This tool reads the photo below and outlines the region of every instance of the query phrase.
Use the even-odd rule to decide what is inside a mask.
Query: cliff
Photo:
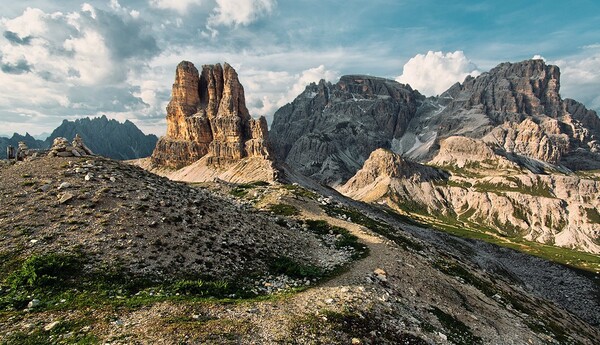
[[[208,163],[227,164],[246,157],[268,158],[270,154],[266,145],[267,133],[267,124],[265,118],[255,119],[251,117],[245,104],[244,90],[238,79],[236,71],[229,64],[204,65],[200,73],[191,62],[183,61],[177,66],[175,81],[172,90],[172,96],[167,108],[167,134],[158,141],[151,159],[153,164],[158,167],[178,169],[190,165],[205,156],[209,157]]]

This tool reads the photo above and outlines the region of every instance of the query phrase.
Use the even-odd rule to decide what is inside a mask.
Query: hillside
[[[597,289],[591,280],[568,269],[517,253],[509,259],[513,264],[504,270],[500,252],[468,242],[460,244],[451,239],[420,240],[407,233],[410,227],[394,221],[373,218],[339,195],[322,196],[299,186],[261,183],[236,185],[222,183],[193,186],[173,182],[113,160],[88,158],[46,158],[0,166],[0,195],[7,206],[0,214],[3,285],[0,290],[2,341],[10,344],[27,342],[148,343],[309,343],[420,344],[449,342],[454,344],[517,343],[544,344],[548,342],[595,344],[600,338],[599,332],[588,324],[598,324],[598,304],[592,297]],[[485,253],[487,259],[478,263],[474,259]],[[12,189],[6,180],[18,184],[22,188]],[[548,278],[551,289],[539,287]],[[573,289],[583,292],[565,299]],[[22,210],[16,214],[10,212],[15,206]],[[525,275],[518,269],[531,267]]]

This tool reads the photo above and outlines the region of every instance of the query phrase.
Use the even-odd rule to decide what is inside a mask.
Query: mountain
[[[275,113],[270,135],[272,145],[277,157],[299,171],[331,185],[336,185],[347,181],[362,165],[375,148],[386,148],[417,161],[428,162],[435,154],[443,137],[463,136],[482,140],[505,154],[548,163],[574,170],[600,168],[600,120],[596,114],[574,100],[562,100],[559,95],[560,73],[557,66],[548,66],[541,60],[528,60],[516,64],[504,63],[476,78],[468,77],[462,85],[458,83],[438,97],[425,97],[410,87],[391,80],[366,76],[344,76],[334,85],[324,81],[310,85],[291,103],[284,106]]]
[[[131,122],[127,120],[123,123],[114,120],[110,120],[105,116],[95,118],[85,118],[72,121],[64,120],[49,136],[45,136],[45,141],[38,140],[28,134],[24,136],[15,133],[12,138],[4,138],[0,137],[0,158],[6,158],[6,147],[10,145],[17,147],[19,141],[24,141],[30,149],[47,149],[51,147],[55,138],[59,137],[63,137],[70,141],[74,139],[76,134],[79,134],[91,150],[96,154],[116,159],[124,160],[133,159],[150,156],[155,145],[158,139],[154,134],[146,135]]]
[[[228,64],[203,65],[200,73],[191,62],[183,61],[177,66],[171,99],[167,107],[167,133],[157,143],[151,157],[133,163],[175,180],[197,182],[219,179],[234,182],[257,181],[273,181],[277,173],[270,158],[270,151],[267,144],[268,134],[266,118],[253,119],[250,115],[245,103],[244,90],[233,67]]]
[[[575,175],[553,174],[533,174],[501,156],[495,155],[486,145],[464,137],[451,137],[442,142],[440,152],[432,162],[441,162],[448,157],[442,154],[458,142],[460,146],[489,151],[487,156],[476,151],[476,160],[466,155],[454,156],[453,162],[462,162],[464,168],[451,170],[439,168],[408,161],[393,152],[381,149],[374,151],[359,171],[338,190],[342,193],[357,200],[386,205],[401,213],[405,213],[431,220],[442,220],[445,225],[465,229],[478,229],[492,235],[501,236],[508,240],[514,238],[577,249],[598,254],[600,250],[598,231],[600,224],[600,174],[588,177]]]
[[[322,81],[311,85],[291,103],[276,112],[270,136],[275,154],[295,170],[337,188],[343,193],[356,199],[388,205],[396,210],[445,224],[518,240],[533,241],[600,253],[599,175],[595,169],[600,169],[600,118],[577,101],[560,98],[560,72],[557,66],[546,65],[542,60],[529,60],[518,63],[504,63],[476,78],[468,77],[439,96],[426,98],[408,86],[380,78],[363,76],[344,76],[334,85]],[[425,164],[438,170],[436,174],[428,173],[426,180],[415,178],[413,171],[429,171]],[[410,170],[401,174],[379,169],[391,162],[401,171]],[[389,151],[375,151],[378,147]]]
[[[6,159],[6,153],[7,153],[6,149],[8,146],[12,146],[16,148],[18,147],[18,143],[22,141],[31,149],[41,149],[46,147],[45,141],[37,140],[28,133],[25,134],[25,136],[19,135],[21,134],[14,133],[12,137],[8,138],[0,137],[0,159]]]
[[[106,116],[95,118],[85,118],[72,121],[64,120],[60,126],[56,128],[46,140],[46,147],[50,146],[55,138],[60,137],[65,137],[70,142],[78,133],[84,141],[94,153],[107,157],[124,160],[150,156],[158,139],[154,134],[146,135],[127,119],[123,124],[113,119],[109,120]]]
[[[311,84],[292,102],[279,109],[275,114],[270,133],[271,145],[277,158],[303,174],[331,185],[336,185],[345,182],[360,168],[372,151],[378,148],[390,148],[394,138],[400,138],[406,131],[409,123],[423,107],[426,98],[407,86],[393,81],[375,77],[351,75],[342,77],[336,85],[323,81]]]

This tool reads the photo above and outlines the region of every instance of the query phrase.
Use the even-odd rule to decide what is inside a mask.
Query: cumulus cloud
[[[600,74],[597,72],[600,71],[600,50],[591,55],[587,54],[579,56],[575,56],[564,60],[552,61],[551,63],[559,66],[561,70],[561,96],[571,98],[581,102],[591,109],[596,110],[600,115],[600,93],[597,92],[600,90]]]
[[[200,5],[202,2],[202,0],[150,0],[150,5],[155,8],[172,10],[176,11],[181,14],[185,14],[189,7],[193,5]]]
[[[217,5],[208,21],[209,27],[221,25],[229,26],[248,25],[263,17],[272,13],[277,4],[277,0],[216,0]]]
[[[307,85],[314,82],[318,82],[322,79],[332,82],[336,82],[339,77],[339,73],[328,69],[323,65],[303,70],[298,73],[291,73],[286,71],[248,70],[240,69],[240,79],[247,91],[247,101],[250,112],[255,116],[262,115],[266,116],[270,124],[274,112],[284,105],[294,100],[297,96],[303,92]]]
[[[532,59],[535,60],[543,60],[545,63],[546,59],[546,58],[541,55],[537,54],[533,56]]]
[[[156,41],[147,28],[148,24],[124,11],[118,13],[102,11],[85,2],[78,11],[48,13],[39,9],[28,8],[18,17],[0,19],[0,71],[0,92],[3,96],[0,102],[0,124],[4,125],[4,120],[19,118],[24,121],[54,123],[70,116],[95,115],[102,112],[121,112],[145,109],[149,107],[137,94],[140,87],[130,83],[130,75],[140,69],[138,58],[144,60],[157,55],[159,51]],[[110,5],[121,10],[119,3],[115,1]]]
[[[396,78],[397,82],[408,84],[413,88],[428,96],[440,95],[456,82],[461,82],[469,75],[476,76],[480,74],[476,66],[466,57],[462,51],[444,53],[440,51],[436,52],[430,51],[426,55],[419,54],[412,58],[404,65],[403,74]]]

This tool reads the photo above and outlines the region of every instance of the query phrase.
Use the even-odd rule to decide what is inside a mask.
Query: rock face
[[[560,72],[558,67],[547,65],[541,60],[529,60],[518,63],[504,63],[476,78],[468,77],[439,96],[426,98],[407,86],[390,80],[359,76],[345,76],[335,86],[324,82],[310,85],[296,100],[277,111],[272,125],[271,140],[278,157],[300,172],[333,186],[346,195],[360,200],[387,203],[401,211],[456,222],[459,226],[491,230],[506,235],[600,253],[597,210],[600,197],[597,173],[577,173],[572,171],[600,169],[600,118],[577,101],[560,99]],[[436,170],[406,160],[437,166]]]
[[[420,162],[428,162],[436,155],[443,139],[453,136],[481,139],[501,155],[522,157],[572,169],[600,169],[600,120],[596,114],[574,100],[562,100],[559,95],[560,73],[558,67],[546,65],[542,60],[528,60],[518,63],[504,63],[476,78],[467,77],[462,85],[457,83],[439,97],[426,98],[407,86],[390,80],[361,76],[345,76],[335,85],[322,82],[308,86],[305,91],[292,102],[276,112],[271,132],[271,142],[278,157],[300,172],[331,185],[337,185],[346,181],[360,168],[371,152],[377,148],[386,148]]]
[[[157,166],[178,169],[191,164],[205,156],[209,158],[209,163],[226,163],[248,157],[259,157],[266,158],[270,155],[266,145],[267,133],[267,124],[265,118],[252,119],[245,104],[244,90],[234,69],[229,64],[204,65],[201,74],[191,62],[183,61],[177,66],[175,82],[172,91],[172,97],[167,107],[167,134],[159,140],[152,155],[152,163]]]
[[[452,169],[452,175],[438,169],[405,160],[398,155],[383,149],[374,151],[361,169],[345,184],[337,188],[341,193],[358,200],[383,203],[401,212],[423,217],[444,219],[445,223],[463,228],[487,229],[508,237],[522,237],[528,240],[583,250],[594,253],[600,253],[600,216],[597,212],[600,208],[600,175],[566,176],[562,174],[534,174],[515,163],[495,154],[484,142],[462,137],[451,137],[442,142],[440,153],[431,161]]]
[[[366,76],[353,75],[342,77],[338,83],[333,85],[324,81],[309,85],[304,92],[291,103],[284,106],[275,113],[270,135],[272,146],[277,157],[302,173],[332,185],[342,183],[352,176],[362,165],[372,151],[378,148],[390,148],[392,141],[404,135],[408,123],[417,113],[419,106],[426,98],[407,86],[385,79]]]

